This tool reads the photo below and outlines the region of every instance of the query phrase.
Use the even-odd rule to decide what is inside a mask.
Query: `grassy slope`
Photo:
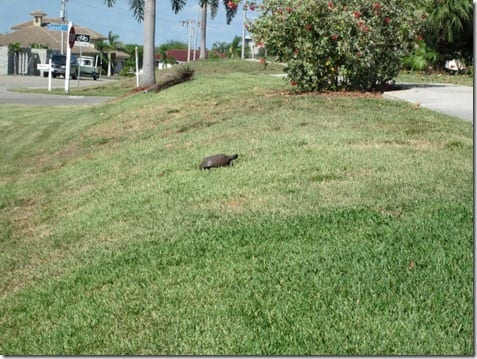
[[[325,96],[292,96],[282,90],[283,81],[238,64],[201,64],[195,80],[156,94],[137,94],[97,107],[78,109],[55,108],[34,118],[35,109],[0,108],[0,204],[0,291],[0,352],[6,354],[374,354],[471,354],[473,349],[472,256],[472,125],[403,103],[380,99]],[[196,169],[203,156],[219,152],[239,152],[235,167],[200,172]]]

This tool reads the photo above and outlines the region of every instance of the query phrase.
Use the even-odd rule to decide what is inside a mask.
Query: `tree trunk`
[[[200,25],[201,35],[200,54],[199,58],[202,59],[206,59],[206,37],[207,17],[207,5],[206,3],[202,6],[201,11],[201,20]]]
[[[154,85],[156,82],[154,61],[155,41],[155,24],[156,0],[145,0],[144,17],[144,37],[143,60],[143,72],[141,78],[141,87],[148,87]]]
[[[16,51],[14,54],[13,68],[14,66],[14,75],[17,75],[17,65],[18,61],[17,60],[18,56]]]
[[[110,77],[111,75],[111,69],[112,65],[111,60],[112,56],[111,58],[111,51],[109,51],[108,54],[108,65],[107,76]]]

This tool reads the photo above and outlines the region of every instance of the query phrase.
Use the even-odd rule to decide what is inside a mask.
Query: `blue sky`
[[[73,23],[90,28],[107,36],[109,31],[119,35],[119,40],[124,43],[143,44],[143,23],[139,23],[133,18],[132,13],[129,9],[127,0],[117,0],[115,7],[109,8],[105,5],[103,0],[67,0],[66,5],[67,16]],[[156,15],[156,46],[171,40],[177,40],[187,43],[189,38],[188,28],[181,25],[181,21],[189,19],[197,19],[198,0],[189,0],[185,8],[178,14],[174,14],[171,9],[170,0],[156,0],[157,4]],[[0,33],[11,32],[10,27],[33,19],[30,13],[35,10],[42,10],[50,17],[59,17],[60,0],[0,0]],[[207,48],[211,49],[213,42],[231,42],[235,35],[242,36],[242,11],[240,10],[230,25],[226,25],[224,4],[220,0],[219,12],[213,20],[208,15],[207,38]],[[248,12],[247,16],[251,18],[257,14]]]

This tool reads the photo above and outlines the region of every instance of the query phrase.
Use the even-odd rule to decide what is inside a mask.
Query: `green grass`
[[[289,354],[411,354],[472,355],[473,349],[472,124],[433,112],[378,97],[365,98],[321,95],[293,95],[282,81],[252,64],[222,63],[197,64],[196,79],[153,94],[140,93],[87,109],[64,108],[36,109],[0,106],[0,273],[0,354]],[[202,158],[217,152],[240,153],[234,167],[204,171],[196,169]]]
[[[423,72],[413,71],[402,71],[399,75],[396,80],[397,82],[420,83],[446,83],[465,86],[473,86],[473,76],[466,74],[455,74],[441,73],[427,74]]]
[[[200,60],[190,65],[196,72],[204,75],[221,73],[224,74],[236,72],[245,72],[249,74],[268,74],[283,73],[284,66],[274,63],[268,64],[266,68],[261,63],[238,60],[210,60],[204,61]],[[69,91],[69,95],[74,96],[119,96],[129,94],[136,86],[136,76],[130,77],[119,77],[113,82],[104,83],[100,82],[97,84],[84,87],[76,87],[76,81],[73,81]],[[13,88],[9,91],[36,93],[41,93],[61,95],[65,95],[63,88],[54,88],[50,91],[43,88]],[[169,69],[161,70],[156,71],[156,79],[158,84],[166,81],[177,72],[178,65]]]

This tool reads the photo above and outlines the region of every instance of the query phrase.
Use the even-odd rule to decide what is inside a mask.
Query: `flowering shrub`
[[[403,56],[408,55],[417,36],[422,19],[421,14],[413,8],[413,2],[393,0],[264,0],[258,9],[262,14],[249,29],[255,40],[264,42],[268,47],[274,49],[280,61],[287,62],[288,81],[302,91],[333,90],[341,88],[367,90],[382,90],[384,86],[398,74]],[[235,3],[239,0],[229,0]]]
[[[226,0],[225,3],[228,8],[232,10],[237,10],[239,5],[242,1],[242,0]],[[256,4],[254,1],[250,1],[244,0],[246,1],[243,1],[243,9],[246,10],[250,9],[251,11],[255,11],[257,5]]]

